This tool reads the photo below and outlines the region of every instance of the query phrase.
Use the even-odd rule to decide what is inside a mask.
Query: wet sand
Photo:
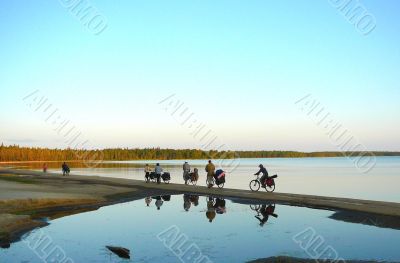
[[[208,188],[207,187],[178,184],[158,184],[135,180],[94,176],[88,176],[72,175],[63,177],[59,174],[45,173],[27,170],[14,170],[0,169],[0,241],[0,245],[6,246],[8,242],[16,241],[22,233],[44,224],[36,219],[46,216],[52,219],[85,211],[95,210],[103,206],[128,201],[135,200],[154,195],[187,193],[203,195],[223,196],[237,202],[245,203],[270,202],[275,203],[332,210],[346,214],[333,219],[351,221],[348,216],[357,215],[371,215],[392,220],[400,220],[400,203],[363,200],[305,195],[282,193],[252,192],[248,190]]]

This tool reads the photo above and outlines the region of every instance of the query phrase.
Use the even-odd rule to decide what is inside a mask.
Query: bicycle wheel
[[[260,209],[261,205],[256,204],[252,204],[251,206],[250,204],[250,209],[254,211],[258,211]]]
[[[211,184],[212,185],[216,184],[215,183],[215,179],[213,177],[212,180],[209,180],[207,177],[206,182],[206,184],[207,186]]]
[[[265,190],[268,192],[273,192],[275,189],[275,184],[274,184],[270,186],[266,185]]]
[[[257,180],[252,180],[249,184],[250,189],[254,192],[259,190],[260,188],[260,182]]]

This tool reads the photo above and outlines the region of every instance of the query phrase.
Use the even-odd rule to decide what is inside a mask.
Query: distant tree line
[[[285,151],[205,151],[197,149],[171,149],[149,148],[140,149],[118,148],[95,150],[56,149],[32,147],[21,147],[17,145],[13,145],[5,146],[1,143],[0,150],[0,162],[11,161],[60,161],[85,160],[146,160],[191,159],[201,159],[236,158],[294,158],[317,157],[331,157],[354,156],[364,155],[387,156],[400,156],[400,152],[309,152]]]

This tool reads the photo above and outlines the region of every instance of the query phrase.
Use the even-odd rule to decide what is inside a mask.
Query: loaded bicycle
[[[210,185],[212,186],[216,184],[218,187],[219,188],[223,188],[225,183],[225,178],[226,174],[223,170],[219,169],[220,170],[215,171],[215,173],[212,179],[206,178],[206,185],[210,186]]]
[[[272,175],[274,176],[268,177],[266,178],[264,183],[265,187],[265,190],[268,192],[273,192],[275,189],[275,180],[273,180],[279,176],[275,175]],[[252,191],[255,192],[259,190],[262,184],[261,183],[261,179],[258,174],[256,179],[250,181],[249,186]]]
[[[145,182],[152,182],[156,183],[157,181],[157,174],[155,172],[151,172],[148,179],[145,175]],[[165,172],[160,175],[162,176],[160,176],[164,183],[169,184],[171,179],[170,174],[169,172]]]

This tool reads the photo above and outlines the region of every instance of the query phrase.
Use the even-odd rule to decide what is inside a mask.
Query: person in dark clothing
[[[276,218],[279,216],[274,213],[275,209],[275,205],[270,204],[270,205],[267,206],[265,203],[258,211],[262,216],[262,218],[259,216],[255,216],[259,221],[260,222],[260,226],[264,226],[267,222],[269,218],[269,216],[272,216]]]
[[[266,187],[265,182],[268,177],[268,172],[266,168],[261,164],[259,166],[260,170],[254,175],[259,175],[261,173],[263,174],[260,180],[263,188],[265,188]]]
[[[62,168],[63,176],[69,175],[70,171],[70,169],[68,165],[67,165],[65,161],[62,165]]]

